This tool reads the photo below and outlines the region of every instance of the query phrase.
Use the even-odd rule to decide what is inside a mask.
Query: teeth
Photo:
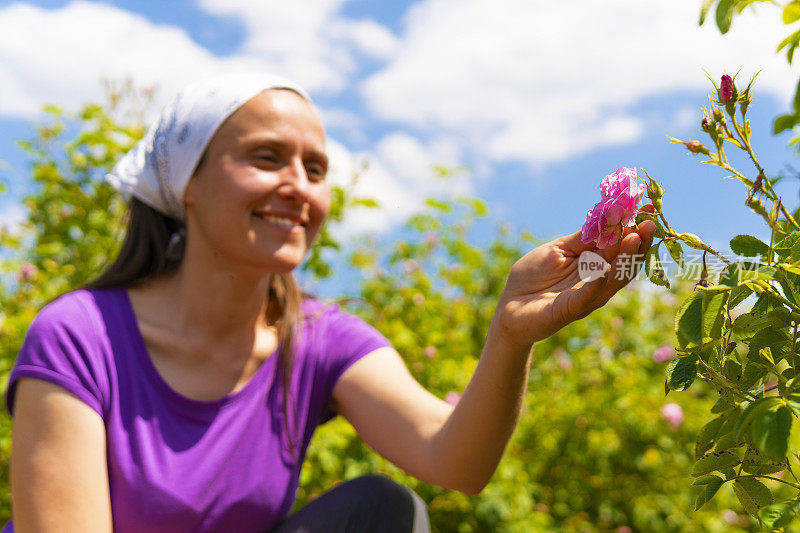
[[[282,217],[278,217],[270,215],[260,215],[262,219],[272,222],[289,229],[293,228],[296,225],[294,221],[290,219]]]

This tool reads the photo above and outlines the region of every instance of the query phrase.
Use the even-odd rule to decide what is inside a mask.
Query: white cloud
[[[327,149],[331,161],[330,176],[332,183],[339,185],[350,185],[353,174],[359,177],[352,191],[357,196],[372,198],[378,201],[380,209],[359,208],[348,213],[341,230],[342,236],[383,231],[400,223],[422,207],[422,200],[429,196],[446,196],[470,193],[470,182],[457,176],[444,180],[435,176],[433,165],[457,165],[460,158],[457,148],[453,142],[443,141],[427,146],[422,145],[419,140],[404,133],[394,133],[381,138],[373,152],[353,154],[342,145],[329,139]]]
[[[352,20],[337,13],[345,0],[296,0],[280,2],[254,2],[250,0],[198,0],[199,6],[211,13],[238,17],[248,31],[240,53],[246,56],[266,58],[276,67],[277,71],[299,82],[311,91],[324,92],[335,92],[347,86],[358,67],[356,51],[377,58],[387,58],[396,50],[397,40],[388,29],[371,20]]]
[[[164,89],[159,93],[166,96],[189,81],[221,72],[258,66],[255,61],[239,58],[223,60],[217,58],[191,40],[183,30],[170,26],[156,25],[142,17],[108,5],[79,1],[56,10],[47,10],[20,3],[0,9],[0,100],[0,114],[22,117],[35,116],[43,103],[52,103],[71,108],[89,100],[104,101],[101,79],[120,80],[131,76],[139,84],[154,84]]]
[[[397,54],[387,65],[364,82],[361,90],[371,111],[382,118],[419,128],[433,137],[441,132],[460,132],[471,151],[495,160],[512,160],[540,164],[601,147],[632,142],[644,133],[645,125],[627,109],[651,96],[684,89],[706,91],[710,86],[702,69],[714,74],[741,70],[744,77],[763,69],[758,82],[760,92],[769,91],[788,101],[796,78],[774,47],[787,31],[775,10],[766,8],[760,17],[749,13],[737,18],[729,35],[721,37],[711,21],[703,28],[696,27],[700,3],[686,0],[662,3],[625,0],[556,2],[523,0],[496,0],[489,10],[484,0],[422,0],[409,10]]]
[[[22,224],[26,221],[28,214],[27,208],[23,204],[9,203],[5,203],[0,209],[0,232],[5,232],[12,235],[17,234],[22,230]]]

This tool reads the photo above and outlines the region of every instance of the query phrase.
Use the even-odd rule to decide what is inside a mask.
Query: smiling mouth
[[[303,228],[305,225],[289,218],[284,217],[258,213],[253,213],[254,216],[275,226],[279,227],[288,231],[297,228]]]

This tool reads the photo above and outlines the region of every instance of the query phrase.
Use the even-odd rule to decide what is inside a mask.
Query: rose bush
[[[665,391],[687,391],[695,382],[707,382],[717,393],[710,420],[697,433],[694,462],[690,472],[699,491],[694,507],[699,510],[725,486],[730,486],[744,509],[768,529],[786,528],[800,512],[800,479],[795,475],[800,467],[797,440],[791,438],[794,419],[800,417],[800,355],[798,348],[800,321],[800,224],[796,221],[800,211],[790,212],[773,188],[778,179],[768,177],[751,144],[751,126],[746,114],[752,102],[753,79],[740,91],[731,76],[725,74],[711,96],[711,109],[704,108],[700,128],[709,136],[711,150],[698,141],[671,140],[686,146],[691,153],[706,155],[705,163],[719,167],[745,185],[745,202],[770,229],[769,244],[751,235],[735,235],[729,244],[736,258],[727,257],[705,245],[697,235],[674,231],[665,218],[662,186],[648,176],[648,195],[658,210],[654,213],[639,213],[639,220],[650,219],[656,223],[658,240],[646,254],[646,272],[656,284],[670,286],[657,252],[662,244],[679,266],[683,260],[684,246],[702,251],[702,267],[694,289],[681,304],[675,318],[676,356],[668,362]],[[732,167],[725,148],[744,150],[753,166],[752,175]],[[674,426],[683,421],[675,404],[665,404],[661,414]],[[726,265],[718,276],[710,275],[705,263],[708,256],[714,256]]]

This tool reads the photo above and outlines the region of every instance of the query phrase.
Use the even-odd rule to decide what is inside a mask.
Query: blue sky
[[[665,210],[676,229],[694,232],[713,245],[723,248],[733,234],[748,232],[765,235],[756,218],[743,205],[743,187],[667,142],[666,134],[685,139],[700,138],[700,107],[707,104],[709,85],[704,70],[714,76],[741,71],[741,80],[760,70],[752,116],[756,150],[771,176],[787,169],[794,157],[784,148],[788,138],[769,136],[772,118],[788,108],[798,73],[773,51],[787,30],[779,22],[778,8],[765,5],[738,18],[728,36],[720,36],[713,26],[697,27],[700,0],[657,2],[630,0],[547,2],[535,0],[432,0],[382,2],[371,0],[294,0],[290,3],[226,0],[118,1],[0,1],[0,159],[9,165],[2,173],[11,184],[11,193],[0,201],[0,220],[10,225],[23,214],[17,198],[28,188],[24,158],[12,141],[30,137],[40,104],[53,103],[75,110],[83,101],[102,101],[101,78],[121,79],[130,75],[139,86],[157,86],[160,102],[188,81],[225,71],[256,68],[280,73],[305,85],[318,105],[329,133],[335,180],[343,180],[363,161],[370,162],[358,191],[380,200],[381,211],[353,213],[342,231],[347,236],[365,231],[391,238],[406,217],[418,209],[424,196],[469,193],[487,200],[494,216],[544,238],[577,230],[598,198],[599,179],[621,166],[638,166],[665,183]],[[432,177],[432,164],[467,165],[472,171],[445,185]],[[789,181],[780,190],[789,206],[798,205],[797,184]]]

